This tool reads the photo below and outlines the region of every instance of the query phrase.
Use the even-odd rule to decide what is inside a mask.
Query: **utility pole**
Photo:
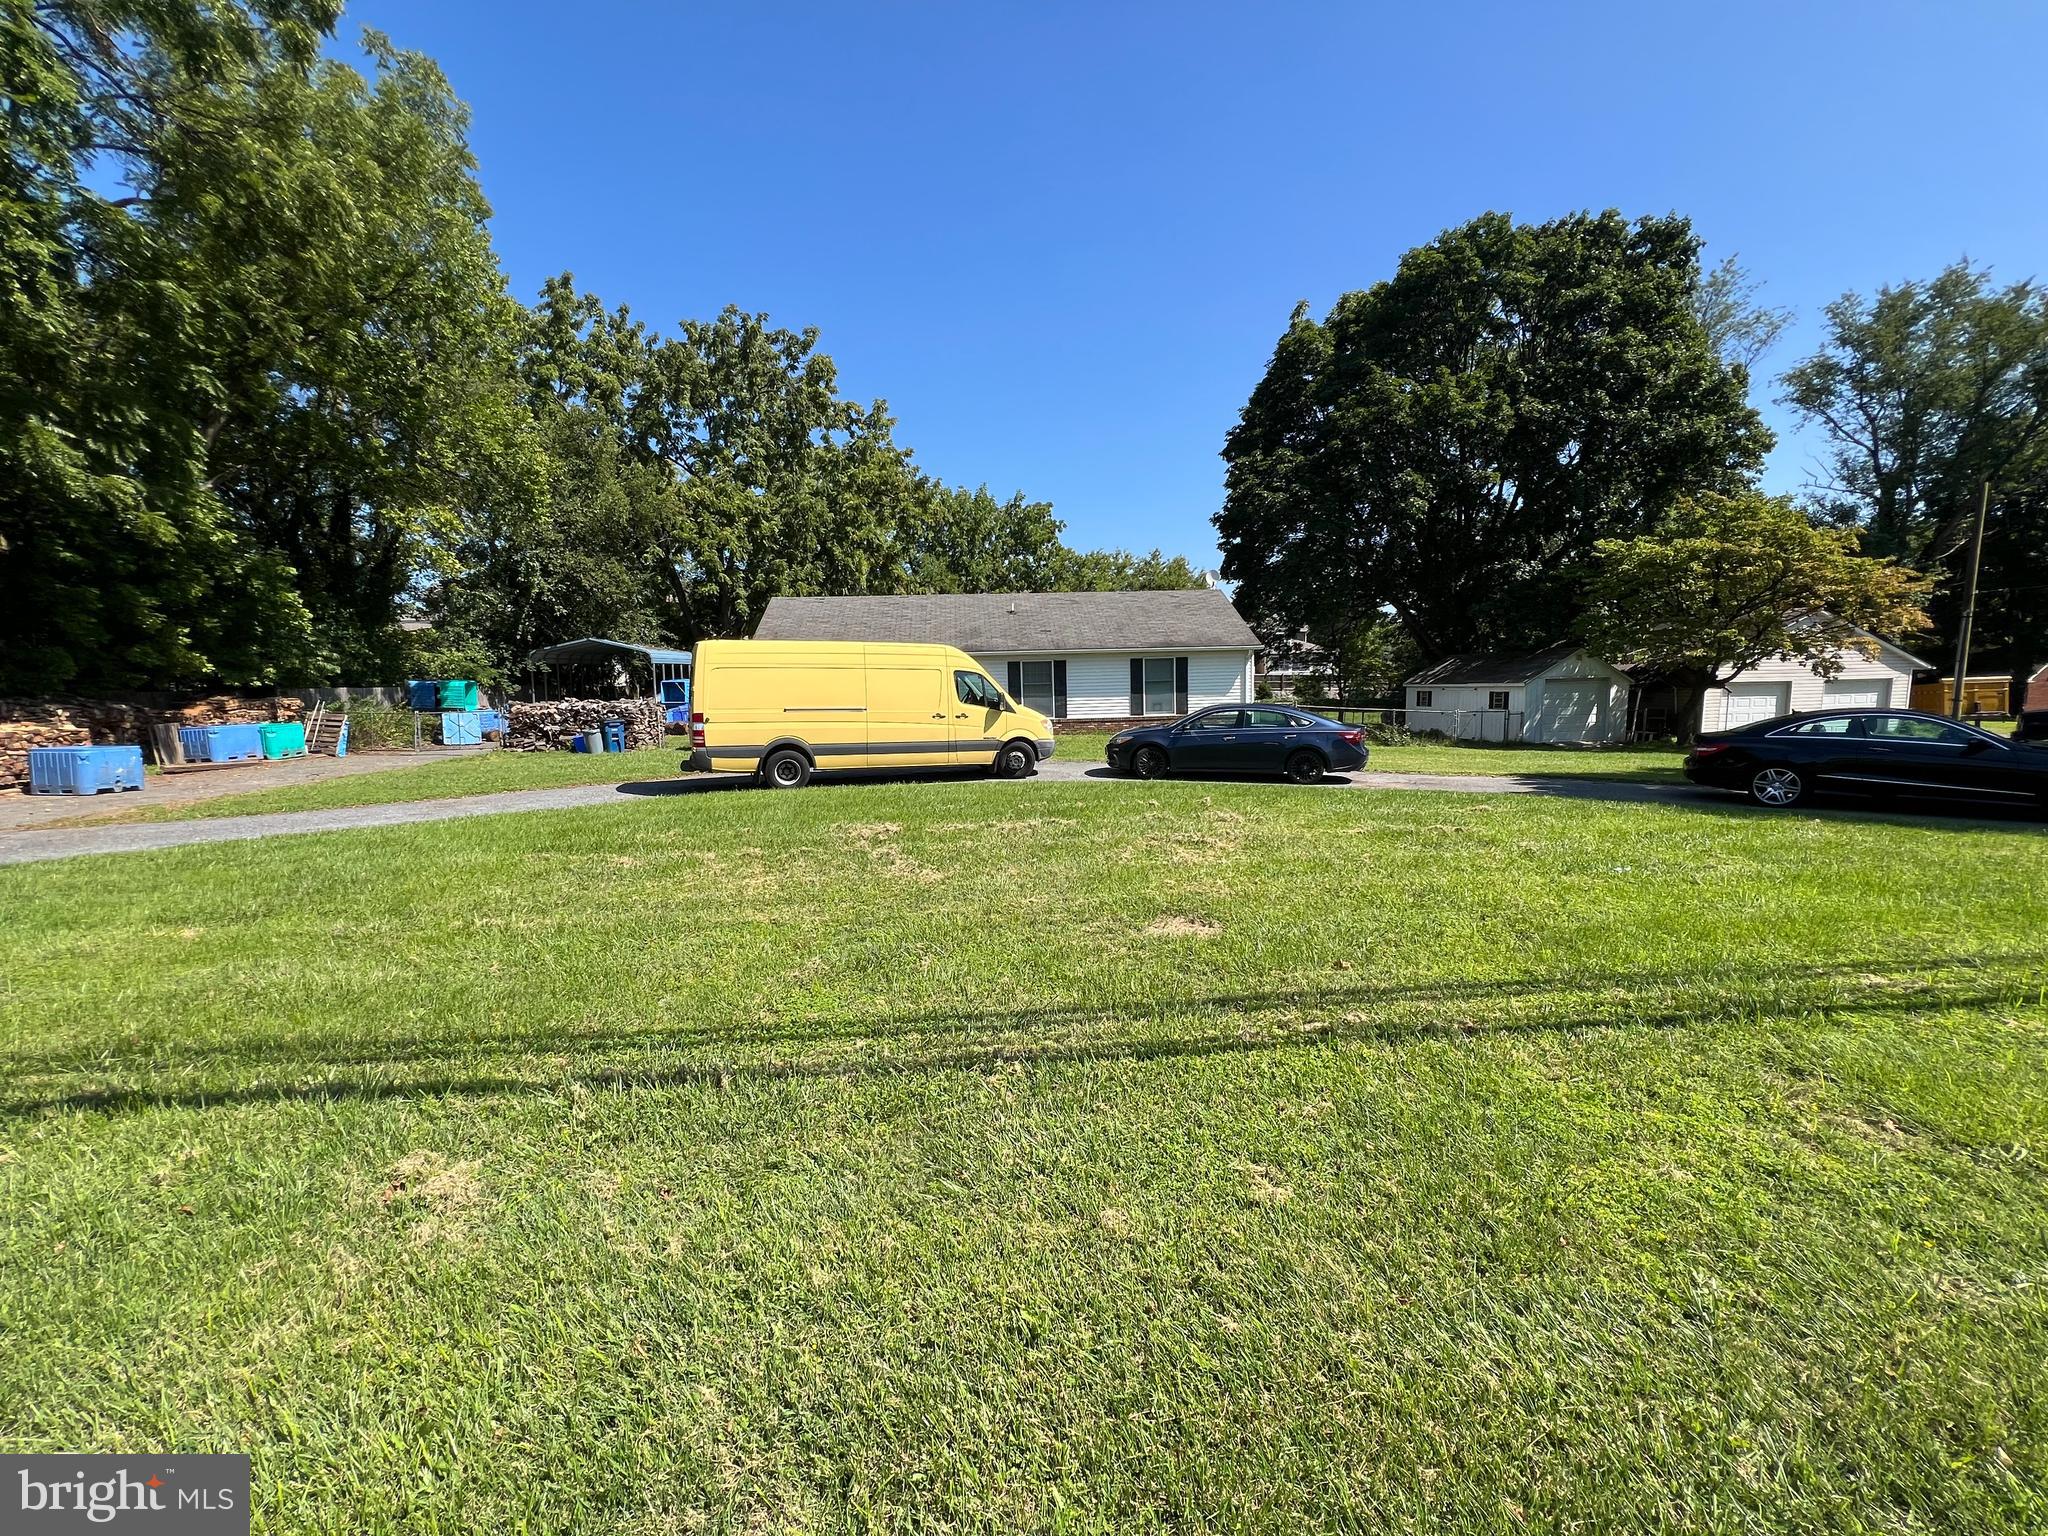
[[[1963,711],[1965,681],[1971,644],[1982,548],[1985,533],[1991,484],[1988,479],[1983,483],[1979,512],[1976,520],[1969,563],[1965,604],[1959,631],[1950,714],[1953,719],[1960,719]]]

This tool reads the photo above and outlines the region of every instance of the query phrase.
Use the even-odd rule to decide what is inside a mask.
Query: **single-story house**
[[[839,597],[776,597],[771,600],[753,637],[770,641],[821,640],[949,644],[971,655],[1021,703],[1062,721],[1121,721],[1174,716],[1209,705],[1252,700],[1259,641],[1221,589],[1200,590]]]
[[[1458,739],[1509,742],[1608,742],[1623,739],[1628,729],[1629,677],[1618,669],[1578,647],[1562,646],[1530,654],[1460,655],[1437,661],[1404,681],[1407,729],[1441,733]]]
[[[2048,665],[2044,665],[2027,679],[2027,684],[2023,694],[2022,708],[2030,710],[2048,709]]]

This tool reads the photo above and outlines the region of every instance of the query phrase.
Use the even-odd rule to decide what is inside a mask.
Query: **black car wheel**
[[[996,756],[995,771],[998,777],[1008,779],[1022,779],[1031,776],[1036,763],[1036,750],[1030,743],[1015,740],[1005,745]]]
[[[1752,776],[1747,793],[1754,803],[1771,808],[1788,808],[1798,803],[1805,797],[1807,788],[1804,777],[1795,769],[1782,765],[1770,765],[1759,768]]]
[[[770,754],[761,765],[760,774],[764,783],[773,788],[782,789],[796,789],[806,786],[812,775],[812,764],[802,753],[791,749],[783,749]]]
[[[1315,752],[1303,750],[1294,753],[1286,761],[1285,774],[1290,781],[1297,784],[1309,784],[1317,782],[1324,776],[1326,770],[1323,760]]]
[[[1132,771],[1138,777],[1144,779],[1158,778],[1166,772],[1168,764],[1165,753],[1157,747],[1145,746],[1137,750],[1132,759]]]

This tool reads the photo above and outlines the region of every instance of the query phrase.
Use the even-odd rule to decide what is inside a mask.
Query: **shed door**
[[[1790,713],[1789,700],[1790,682],[1737,682],[1727,686],[1722,729],[1733,729]]]
[[[1823,705],[1829,709],[1863,708],[1881,709],[1890,707],[1891,684],[1887,679],[1835,679],[1825,681],[1823,689]]]
[[[1607,684],[1596,680],[1547,680],[1543,685],[1543,702],[1540,740],[1554,741],[1592,741],[1602,739],[1601,705],[1607,694]]]

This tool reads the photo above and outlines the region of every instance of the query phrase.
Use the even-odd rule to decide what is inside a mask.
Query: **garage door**
[[[1835,679],[1824,682],[1823,697],[1824,707],[1831,709],[1866,708],[1880,709],[1890,707],[1890,680],[1878,679]]]
[[[1552,680],[1544,682],[1541,711],[1531,738],[1539,741],[1576,742],[1601,740],[1601,706],[1607,695],[1607,684],[1596,681]]]
[[[1790,683],[1737,683],[1727,686],[1722,729],[1733,729],[1789,713]]]

